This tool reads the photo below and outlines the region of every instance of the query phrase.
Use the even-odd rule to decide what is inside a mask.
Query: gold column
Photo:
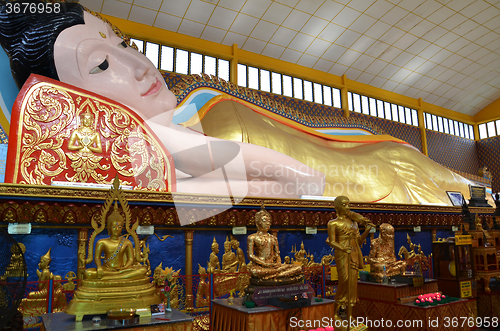
[[[88,239],[88,229],[80,228],[82,229],[78,229],[78,237],[77,241],[78,245],[77,271],[77,278],[78,280],[82,280],[86,265],[85,262],[87,252],[86,251],[86,246]]]
[[[341,97],[341,103],[344,114],[344,117],[348,118],[349,116],[348,96],[347,82],[347,78],[345,74],[341,76],[342,80]]]
[[[423,103],[422,98],[418,98],[418,105],[419,105],[417,110],[418,116],[419,124],[421,135],[422,149],[422,153],[427,156],[428,156],[427,142],[426,137],[426,133],[424,117],[423,112]]]
[[[476,123],[477,124],[473,124],[474,140],[476,141],[480,140],[479,133],[478,124]]]
[[[232,58],[230,61],[230,81],[235,84],[237,85],[238,81],[238,45],[233,43],[232,48]]]
[[[186,308],[188,311],[193,309],[194,305],[194,299],[192,290],[193,286],[193,282],[192,278],[193,270],[192,266],[193,264],[193,240],[194,230],[185,230],[185,263],[186,283],[185,287],[186,291]]]

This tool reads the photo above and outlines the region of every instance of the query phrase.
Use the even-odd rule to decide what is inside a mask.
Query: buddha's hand
[[[100,279],[103,277],[103,269],[101,268],[97,268],[97,278]]]
[[[375,227],[375,225],[367,218],[363,218],[363,220],[362,220],[365,227],[370,228]]]
[[[350,247],[345,247],[342,249],[340,250],[343,252],[347,254],[350,254],[352,250],[353,249],[349,246]]]

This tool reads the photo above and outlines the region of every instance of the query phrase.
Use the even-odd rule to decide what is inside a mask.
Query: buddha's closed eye
[[[95,67],[91,70],[90,69],[90,74],[96,74],[100,73],[104,71],[109,68],[108,56],[106,56],[106,59],[99,65]]]

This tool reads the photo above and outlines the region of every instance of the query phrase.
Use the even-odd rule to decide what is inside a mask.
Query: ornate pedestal
[[[242,298],[236,298],[233,305],[229,305],[226,299],[219,299],[213,300],[213,307],[211,319],[212,327],[212,331],[231,331],[254,330],[281,330],[285,331],[294,330],[314,329],[325,326],[319,324],[325,317],[329,322],[329,318],[333,318],[334,309],[333,300],[323,299],[323,302],[316,302],[312,299],[311,306],[293,309],[283,309],[267,306],[263,307],[247,308],[242,305]],[[307,324],[308,323],[314,323],[314,321],[318,321],[316,326]]]
[[[354,318],[364,318],[363,322],[371,330],[392,330],[396,331],[415,330],[462,330],[467,331],[472,329],[468,326],[462,326],[460,322],[458,327],[454,327],[452,323],[454,316],[459,322],[461,317],[477,317],[477,303],[475,299],[467,300],[460,300],[452,303],[429,307],[420,307],[416,306],[412,303],[401,304],[399,299],[406,297],[432,292],[437,292],[437,280],[426,280],[425,284],[419,287],[415,287],[405,284],[383,284],[363,282],[358,282],[358,293],[360,301],[354,308],[353,313]],[[383,319],[385,324],[380,324]]]
[[[74,316],[63,313],[42,314],[43,324],[40,331],[58,331],[62,330],[69,331],[74,330],[83,331],[100,329],[98,330],[106,330],[110,329],[115,330],[139,330],[143,331],[150,330],[175,331],[192,331],[194,318],[177,310],[173,309],[172,312],[164,315],[146,316],[141,316],[138,324],[121,327],[119,326],[114,326],[106,327],[106,315],[100,315],[101,319],[100,326],[94,326],[92,320],[92,316],[86,317],[80,322],[75,322]]]
[[[487,294],[492,292],[489,287],[490,279],[494,277],[500,277],[500,254],[497,250],[497,246],[491,246],[487,247],[472,247],[472,255],[473,267],[475,271],[475,276],[478,281],[483,281],[484,290]]]
[[[488,294],[480,287],[484,284],[479,284],[478,289],[477,306],[478,304],[478,317],[487,317],[491,318],[496,317],[500,320],[500,281],[491,280],[489,287],[491,290]]]
[[[400,303],[400,299],[405,297],[416,296],[427,293],[437,292],[438,290],[437,280],[426,279],[423,286],[417,287],[407,284],[396,283],[392,284],[383,284],[370,282],[358,281],[358,295],[359,299],[373,300],[387,302],[397,304],[395,303]]]

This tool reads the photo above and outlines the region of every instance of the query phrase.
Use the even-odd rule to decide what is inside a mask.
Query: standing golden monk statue
[[[340,196],[335,199],[334,204],[337,215],[337,218],[328,222],[327,228],[328,232],[327,244],[334,248],[334,252],[338,276],[338,280],[337,291],[335,297],[335,311],[336,319],[339,307],[347,308],[347,316],[351,319],[352,313],[352,308],[358,301],[357,289],[358,275],[358,270],[363,269],[363,258],[360,246],[365,240],[369,234],[370,228],[374,226],[368,219],[357,213],[350,211],[350,200],[345,196]],[[365,225],[365,230],[361,236],[358,227],[358,223]]]

